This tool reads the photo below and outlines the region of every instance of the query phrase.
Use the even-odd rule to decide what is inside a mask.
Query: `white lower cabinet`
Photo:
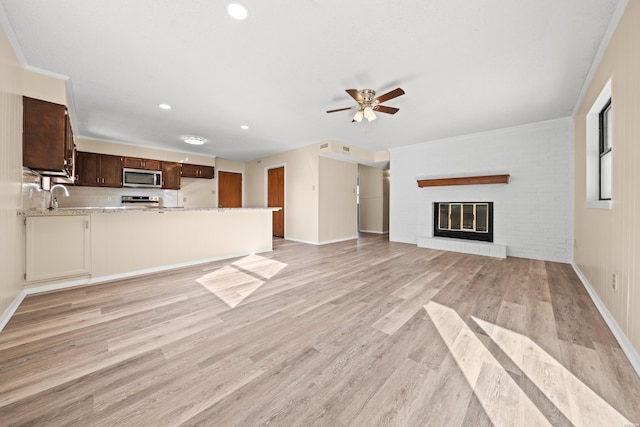
[[[40,281],[85,275],[91,274],[91,231],[89,215],[71,215],[69,216],[35,216],[26,218],[26,273],[25,278],[27,282]]]

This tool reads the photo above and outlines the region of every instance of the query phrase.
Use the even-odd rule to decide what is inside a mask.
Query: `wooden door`
[[[218,171],[218,203],[219,207],[242,207],[242,173]]]
[[[273,235],[277,237],[284,237],[284,214],[285,208],[284,201],[284,167],[278,167],[280,168],[268,169],[268,207],[281,207],[281,210],[273,212]]]

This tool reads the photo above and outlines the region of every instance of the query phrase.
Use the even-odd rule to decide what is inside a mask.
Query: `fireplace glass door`
[[[460,203],[436,203],[434,212],[437,216],[434,220],[434,235],[444,237],[450,237],[463,238],[477,240],[492,241],[493,239],[491,228],[492,218],[492,202],[470,202],[468,203],[462,202]]]

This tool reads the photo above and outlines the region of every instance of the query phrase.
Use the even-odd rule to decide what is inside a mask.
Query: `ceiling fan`
[[[394,114],[400,110],[397,108],[380,105],[381,103],[405,94],[404,90],[400,88],[397,88],[393,90],[377,97],[375,95],[375,91],[371,89],[365,89],[361,90],[353,89],[346,89],[346,92],[354,99],[358,102],[358,105],[349,107],[331,110],[328,110],[327,113],[349,110],[357,110],[357,111],[353,118],[352,122],[361,122],[363,118],[367,118],[368,121],[372,121],[376,119],[375,111],[390,114]]]

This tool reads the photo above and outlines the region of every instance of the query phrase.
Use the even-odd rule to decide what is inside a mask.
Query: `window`
[[[612,190],[613,186],[612,177],[613,116],[613,107],[611,91],[611,80],[609,80],[593,104],[586,117],[586,208],[612,209]]]
[[[599,156],[600,160],[599,169],[599,200],[611,200],[611,174],[612,126],[612,120],[611,99],[609,99],[599,115]]]

